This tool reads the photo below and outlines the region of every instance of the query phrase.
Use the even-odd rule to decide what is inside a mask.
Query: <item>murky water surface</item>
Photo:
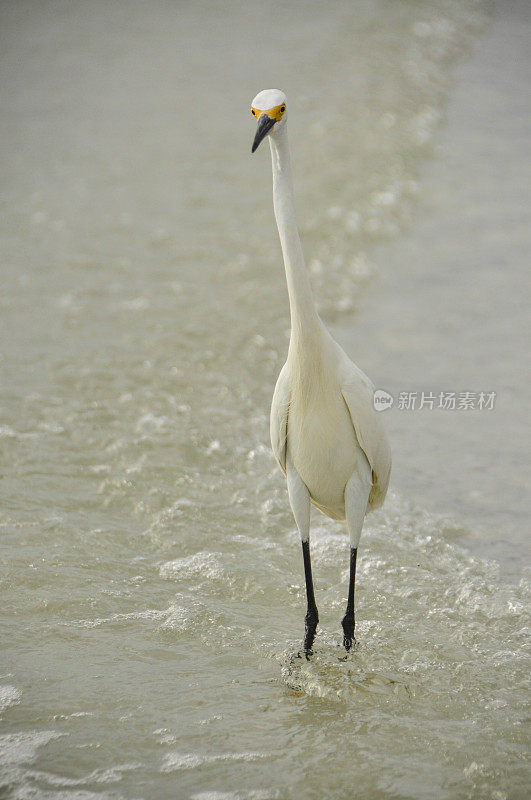
[[[5,3],[2,16],[2,173],[1,418],[2,654],[0,668],[0,786],[8,798],[250,800],[388,798],[513,800],[526,797],[526,581],[503,564],[461,547],[468,528],[452,507],[437,515],[404,488],[403,456],[410,436],[400,432],[400,416],[390,417],[399,475],[384,508],[368,519],[359,556],[357,648],[346,658],[338,637],[348,583],[348,542],[340,527],[316,513],[311,531],[321,624],[312,661],[298,658],[305,599],[299,541],[267,439],[270,396],[287,348],[288,305],[271,205],[268,149],[249,157],[252,129],[247,107],[258,89],[277,84],[288,92],[299,216],[318,303],[328,323],[344,333],[393,266],[374,262],[371,251],[407,229],[418,204],[420,167],[433,155],[433,139],[451,84],[451,68],[482,35],[490,19],[489,7],[471,0],[400,3],[369,0],[353,3]],[[373,363],[370,346],[361,365],[377,380],[386,374],[385,349]],[[412,364],[419,354],[397,336],[392,357]],[[434,467],[430,447],[417,462],[419,472]],[[509,508],[499,522],[506,534],[516,519]]]

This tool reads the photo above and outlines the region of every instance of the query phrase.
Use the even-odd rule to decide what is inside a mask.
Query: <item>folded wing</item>
[[[286,456],[288,415],[290,399],[290,387],[288,377],[287,364],[284,364],[277,381],[272,401],[270,420],[270,433],[273,452],[279,464],[285,473],[286,470]]]
[[[375,508],[381,505],[385,498],[388,486],[392,462],[390,446],[380,413],[376,412],[373,405],[374,386],[367,376],[349,360],[347,369],[343,369],[343,377],[341,385],[342,394],[350,415],[358,441],[368,460],[372,470],[373,485],[371,491],[368,504],[370,508]]]

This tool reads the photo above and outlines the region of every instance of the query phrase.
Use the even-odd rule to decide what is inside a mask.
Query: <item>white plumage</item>
[[[311,347],[311,364],[301,375],[300,366],[303,361],[296,345],[289,350],[288,357],[277,380],[271,408],[270,429],[273,452],[282,469],[286,472],[286,452],[289,447],[294,467],[309,490],[311,502],[332,519],[345,521],[345,487],[355,468],[367,464],[371,471],[371,489],[368,499],[369,510],[378,507],[385,499],[391,468],[391,452],[380,415],[373,408],[374,387],[371,381],[350,359],[322,325],[321,334]]]
[[[350,650],[354,627],[354,584],[357,548],[366,511],[380,505],[385,498],[391,469],[391,452],[380,414],[375,411],[373,404],[374,387],[370,380],[349,358],[331,336],[317,314],[300,243],[294,205],[286,122],[287,116],[286,96],[280,90],[270,89],[259,93],[253,100],[251,112],[259,121],[252,152],[265,136],[269,136],[272,160],[274,209],[283,253],[290,304],[291,334],[287,359],[279,375],[272,402],[270,425],[272,447],[276,458],[287,476],[289,499],[302,540],[308,603],[305,644],[306,654],[311,651],[318,618],[314,596],[309,551],[309,516],[310,502],[331,518],[346,521],[351,544],[351,582],[346,614],[343,620],[344,644]]]

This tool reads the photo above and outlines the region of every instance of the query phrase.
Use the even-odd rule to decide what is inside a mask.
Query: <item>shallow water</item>
[[[2,6],[2,401],[0,424],[2,460],[2,658],[0,668],[0,776],[7,798],[192,798],[203,800],[291,798],[525,798],[526,581],[506,576],[506,564],[463,549],[468,524],[453,504],[440,513],[425,510],[403,464],[406,437],[397,414],[389,417],[399,467],[386,506],[367,520],[358,568],[357,648],[346,658],[338,638],[348,582],[348,542],[338,526],[316,513],[311,532],[321,625],[312,661],[298,658],[305,609],[300,546],[268,440],[269,397],[287,348],[288,307],[271,207],[268,149],[250,157],[249,101],[265,85],[281,85],[288,94],[297,201],[308,261],[322,314],[345,337],[387,279],[385,261],[372,255],[409,226],[421,203],[422,179],[451,84],[451,67],[476,44],[491,20],[489,7],[475,2],[394,3],[370,0],[356,4],[267,4],[19,3]],[[386,374],[385,351],[368,351],[362,365],[376,381]],[[411,343],[392,337],[405,369]],[[427,452],[417,470],[433,464]]]

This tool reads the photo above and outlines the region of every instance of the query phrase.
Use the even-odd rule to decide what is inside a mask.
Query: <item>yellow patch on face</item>
[[[262,114],[267,114],[271,119],[275,119],[278,123],[282,117],[284,113],[286,108],[285,103],[279,105],[268,110],[261,110],[254,107],[251,108],[251,114],[258,120]]]

